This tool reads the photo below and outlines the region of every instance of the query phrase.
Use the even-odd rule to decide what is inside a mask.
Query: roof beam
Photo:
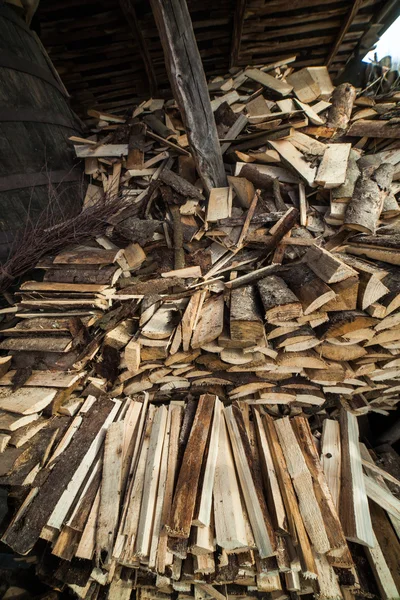
[[[151,5],[163,48],[166,66],[172,90],[181,114],[183,122],[188,133],[188,139],[197,170],[208,193],[212,187],[226,187],[226,178],[214,116],[212,110],[206,79],[200,55],[197,45],[186,0],[151,0]]]
[[[237,66],[239,55],[244,22],[245,16],[245,11],[247,0],[237,0],[235,10],[233,27],[231,48],[230,63],[230,67]]]
[[[138,45],[140,53],[149,82],[150,93],[153,97],[157,95],[158,86],[149,51],[147,47],[146,42],[141,30],[139,20],[138,20],[134,6],[134,0],[119,0],[120,5],[123,13],[133,34],[133,36]]]
[[[342,43],[344,38],[354,19],[358,11],[362,4],[362,0],[355,0],[352,5],[352,7],[348,13],[336,39],[329,54],[325,65],[329,68],[333,61]]]

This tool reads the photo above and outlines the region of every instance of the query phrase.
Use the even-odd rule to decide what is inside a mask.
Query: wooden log
[[[325,283],[305,264],[300,264],[288,271],[282,274],[282,278],[292,291],[295,292],[302,305],[304,315],[308,315],[316,311],[329,301],[335,299],[335,292]]]
[[[305,256],[305,260],[310,268],[326,283],[336,283],[357,275],[357,272],[331,253],[324,249],[317,246],[311,246],[308,250]]]
[[[270,322],[279,321],[290,321],[302,315],[302,307],[298,299],[288,287],[283,280],[279,277],[272,275],[258,282],[257,285],[265,311],[265,319]]]
[[[373,120],[361,119],[352,123],[348,130],[347,135],[357,137],[388,138],[400,139],[400,127],[398,123],[393,123],[389,120]]]
[[[342,408],[340,418],[342,455],[342,481],[340,503],[340,516],[343,529],[347,539],[361,544],[365,546],[374,547],[374,538],[363,476],[360,452],[358,443],[359,435],[357,417]]]
[[[167,529],[170,535],[182,538],[189,538],[190,530],[194,513],[197,491],[202,463],[215,402],[215,396],[206,394],[200,397],[192,428],[184,455],[176,486],[171,514]]]
[[[329,111],[327,123],[327,126],[331,128],[346,129],[350,119],[353,106],[356,96],[356,90],[350,83],[343,83],[335,88],[331,99],[332,105]]]
[[[232,340],[256,340],[263,337],[264,329],[263,321],[257,305],[256,296],[256,291],[254,286],[245,286],[231,291],[230,316],[230,332]]]
[[[196,349],[215,340],[222,333],[223,329],[224,300],[222,295],[214,296],[205,302],[202,308],[198,322],[193,332],[191,343],[192,348]]]
[[[171,413],[171,418],[168,453],[168,459],[167,463],[168,467],[166,478],[164,498],[161,517],[161,530],[159,536],[159,541],[157,551],[157,570],[160,574],[164,574],[168,558],[167,544],[168,536],[165,524],[169,522],[171,509],[173,498],[173,494],[177,465],[178,452],[179,434],[181,422],[182,410],[180,406],[170,405],[169,410]]]
[[[381,164],[370,179],[363,173],[356,182],[353,195],[351,200],[347,207],[344,220],[344,224],[345,228],[362,232],[368,234],[375,235],[376,230],[381,212],[383,207],[384,200],[390,188],[394,171],[394,167],[389,163]]]
[[[171,86],[182,117],[195,160],[198,172],[207,191],[213,188],[226,186],[226,179],[216,127],[211,107],[205,76],[196,42],[190,17],[186,2],[175,0],[164,2],[160,0],[151,0],[151,5],[163,47],[167,70]]]

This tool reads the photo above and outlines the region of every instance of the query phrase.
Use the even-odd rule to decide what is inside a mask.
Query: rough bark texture
[[[373,235],[375,234],[384,201],[387,195],[392,180],[394,169],[393,165],[384,162],[375,172],[371,178],[367,178],[364,172],[359,178],[356,183],[353,196],[347,208],[345,215],[344,224],[346,228]]]
[[[356,95],[356,90],[350,83],[343,83],[336,88],[332,96],[332,105],[329,112],[327,126],[333,128],[346,129],[348,125]]]
[[[20,554],[26,554],[33,546],[38,539],[41,531],[47,522],[63,492],[67,484],[78,467],[107,416],[114,406],[111,401],[97,403],[86,413],[84,421],[68,447],[62,454],[47,478],[40,487],[38,492],[21,519],[17,521],[7,532],[5,542]]]
[[[151,5],[163,47],[166,65],[172,89],[181,113],[198,171],[206,189],[226,186],[226,179],[216,127],[210,103],[206,80],[194,34],[189,12],[185,0],[151,0]]]

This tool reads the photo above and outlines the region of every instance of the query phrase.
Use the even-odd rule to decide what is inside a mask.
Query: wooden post
[[[151,0],[151,5],[163,47],[167,71],[174,96],[180,110],[185,127],[188,133],[188,138],[198,172],[207,191],[215,187],[223,187],[227,185],[220,146],[208,92],[206,80],[187,5],[185,0]]]

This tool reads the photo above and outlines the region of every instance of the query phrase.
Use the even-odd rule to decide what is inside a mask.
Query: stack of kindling
[[[87,139],[73,137],[77,156],[84,158],[89,181],[85,206],[119,195],[127,204],[109,219],[106,234],[42,259],[35,271],[36,280],[23,282],[16,294],[16,305],[2,310],[0,382],[0,484],[11,486],[22,503],[2,540],[20,554],[34,553],[39,537],[48,542],[37,567],[38,574],[56,590],[69,585],[81,598],[129,598],[133,588],[144,599],[166,600],[176,592],[180,600],[246,597],[268,592],[274,600],[308,594],[347,599],[358,593],[397,599],[400,503],[388,487],[399,482],[374,463],[375,456],[359,441],[357,416],[375,412],[385,415],[396,409],[400,388],[400,213],[396,198],[400,190],[400,129],[397,122],[398,94],[373,99],[345,83],[334,89],[325,66],[295,70],[288,63],[249,69],[210,81],[209,87],[227,175],[226,186],[206,190],[199,179],[175,102],[150,99],[125,118],[91,111],[98,123]]]
[[[382,598],[397,598],[398,570],[392,559],[400,557],[400,545],[393,530],[388,551],[386,536],[391,527],[399,534],[400,502],[388,489],[383,477],[399,482],[376,466],[365,446],[358,444],[357,418],[342,408],[339,421],[325,419],[322,438],[315,440],[306,417],[273,419],[264,409],[237,402],[225,407],[217,396],[206,394],[187,402],[171,401],[168,406],[151,404],[145,392],[144,401],[98,399],[90,395],[33,484],[31,490],[2,539],[19,554],[26,555],[41,537],[49,543],[38,570],[55,589],[67,584],[81,599],[96,596],[103,589],[109,598],[129,598],[134,587],[139,595],[164,598],[175,592],[179,598],[251,596],[256,592],[270,592],[274,598],[287,598],[290,591],[325,598],[348,598],[366,591],[346,539],[363,546]]]

